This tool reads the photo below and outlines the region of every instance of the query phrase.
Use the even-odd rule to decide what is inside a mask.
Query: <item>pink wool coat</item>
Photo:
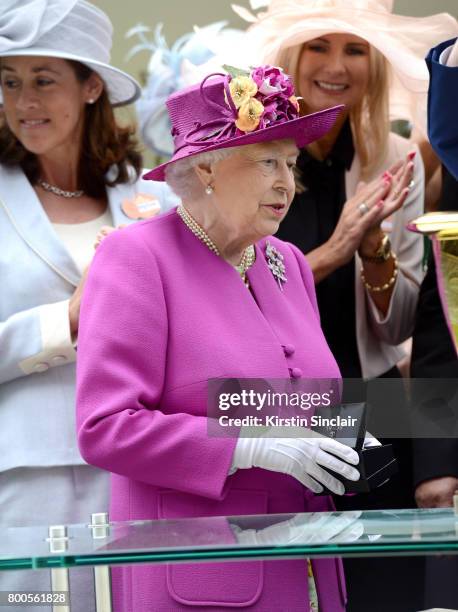
[[[98,249],[88,279],[81,310],[78,351],[77,427],[81,453],[88,462],[112,472],[111,520],[128,520],[302,512],[333,509],[329,498],[316,497],[292,477],[260,469],[240,470],[228,477],[236,439],[208,437],[206,420],[207,382],[210,377],[279,378],[297,377],[338,378],[339,370],[320,329],[312,275],[302,254],[293,246],[270,237],[269,241],[283,254],[288,279],[281,292],[265,261],[265,239],[256,245],[256,262],[248,273],[251,291],[247,290],[234,268],[212,252],[190,232],[174,210],[157,218],[140,223],[110,235]],[[202,608],[208,612],[246,607],[258,611],[309,611],[306,560],[266,561],[132,566],[113,569],[116,612],[166,612]],[[321,612],[339,612],[345,609],[345,590],[340,559],[320,559],[313,563]]]

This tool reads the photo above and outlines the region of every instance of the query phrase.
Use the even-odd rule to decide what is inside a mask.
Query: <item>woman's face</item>
[[[338,104],[344,104],[349,111],[362,100],[367,90],[369,79],[369,58],[370,48],[368,43],[361,38],[354,35],[343,33],[336,33],[322,36],[305,43],[300,56],[298,66],[298,90],[309,112],[316,112]]]
[[[231,156],[214,165],[214,198],[218,211],[230,233],[234,235],[245,235],[253,242],[276,232],[287,212],[295,192],[295,185],[293,171],[299,151],[293,141],[283,140],[267,143],[243,146]]]
[[[11,57],[2,58],[0,71],[5,117],[10,129],[27,150],[37,155],[61,153],[66,157],[69,151],[80,143],[83,124],[85,105],[91,97],[93,86],[91,77],[83,83],[78,80],[70,63],[60,58],[29,56],[30,57]]]

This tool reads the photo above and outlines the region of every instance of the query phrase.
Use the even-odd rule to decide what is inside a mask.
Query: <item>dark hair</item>
[[[106,187],[128,182],[134,178],[139,176],[142,168],[142,158],[133,126],[121,127],[117,124],[105,87],[95,103],[86,105],[78,173],[78,187],[93,197],[104,197]],[[30,181],[34,183],[38,179],[39,169],[36,156],[25,148],[11,131],[4,118],[0,126],[0,163],[9,166],[20,165]],[[93,72],[88,66],[71,60],[66,60],[72,67],[79,82],[85,82]],[[112,180],[107,180],[106,173],[112,166],[116,166],[117,172]],[[132,175],[132,168],[136,176]]]

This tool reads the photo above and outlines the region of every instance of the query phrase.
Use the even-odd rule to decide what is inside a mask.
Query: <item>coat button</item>
[[[39,362],[41,363],[37,363],[34,367],[34,371],[37,372],[43,372],[48,370],[49,368],[49,367],[48,363],[44,362]]]
[[[294,354],[295,350],[295,348],[293,345],[289,344],[283,346],[284,353],[286,356],[290,356]]]
[[[67,362],[67,358],[63,355],[55,355],[57,356],[52,357],[50,361],[52,366],[58,366],[63,364]]]
[[[295,367],[295,368],[290,369],[291,377],[296,379],[302,377],[302,370],[299,368]]]

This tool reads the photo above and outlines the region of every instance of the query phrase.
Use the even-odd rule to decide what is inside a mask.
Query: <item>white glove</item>
[[[350,543],[360,538],[364,532],[364,524],[358,520],[362,513],[361,511],[351,511],[338,514],[320,513],[297,514],[293,518],[259,530],[253,529],[242,530],[237,524],[231,526],[240,544],[269,546],[270,545],[280,546],[292,544],[322,544],[328,542]]]
[[[268,438],[264,437],[252,438],[239,437],[234,453],[232,466],[229,474],[233,473],[238,469],[247,469],[256,467],[293,476],[306,487],[317,493],[321,493],[323,489],[322,484],[335,493],[341,495],[345,492],[343,484],[329,473],[323,467],[341,475],[350,480],[357,481],[361,477],[358,471],[348,464],[357,465],[360,457],[353,449],[330,438],[325,437],[304,428],[305,435],[314,437],[294,438]]]

